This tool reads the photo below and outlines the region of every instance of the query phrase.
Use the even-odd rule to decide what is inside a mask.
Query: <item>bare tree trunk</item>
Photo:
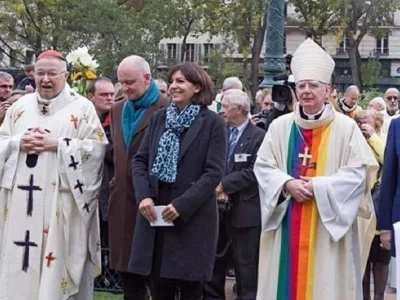
[[[254,37],[253,46],[251,49],[252,54],[251,63],[251,71],[250,75],[251,79],[250,83],[251,95],[252,99],[254,100],[257,92],[259,88],[259,80],[258,75],[259,67],[260,55],[264,41],[265,33],[265,26],[259,28],[255,34]]]
[[[186,34],[183,39],[182,42],[181,49],[181,53],[180,62],[183,62],[185,58],[186,50],[186,44],[188,43],[186,43],[188,35],[189,34]]]
[[[352,35],[349,35],[349,60],[351,69],[352,77],[352,84],[355,85],[362,91],[362,86],[361,67],[361,62],[362,64],[361,56],[359,52],[359,43],[354,38]]]

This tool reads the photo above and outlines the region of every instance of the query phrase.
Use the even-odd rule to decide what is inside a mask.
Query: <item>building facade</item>
[[[391,86],[400,86],[400,11],[394,12],[393,24],[382,28],[385,33],[383,36],[377,37],[366,35],[359,46],[359,51],[364,62],[372,58],[379,61],[381,67],[376,86],[382,91]],[[188,37],[186,51],[182,50],[182,38],[163,39],[160,43],[160,49],[163,51],[166,61],[180,61],[182,57],[182,51],[184,51],[183,60],[196,62],[201,64],[207,69],[207,56],[212,49],[228,42],[221,36],[211,37],[206,35]],[[351,71],[348,52],[348,38],[338,39],[337,30],[334,28],[331,32],[322,37],[322,45],[325,49],[334,59],[336,63],[335,73],[339,90],[343,91],[347,86],[351,84]],[[293,8],[289,6],[287,10],[288,21],[285,27],[285,35],[284,44],[285,54],[293,54],[297,48],[307,37],[305,33],[298,24],[300,22],[291,22],[288,20],[296,20],[297,16]],[[239,64],[243,57],[238,48],[234,46],[232,51],[226,53],[230,58],[234,58]],[[260,81],[263,77],[263,65],[264,47],[261,53],[259,72]]]

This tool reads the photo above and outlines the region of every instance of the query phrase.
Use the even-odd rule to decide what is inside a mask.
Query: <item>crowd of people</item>
[[[293,299],[370,300],[370,278],[373,273],[375,300],[383,299],[389,275],[396,272],[393,225],[400,220],[398,181],[399,90],[393,88],[387,89],[385,96],[372,99],[366,111],[358,106],[360,90],[351,85],[340,99],[332,79],[335,62],[321,47],[308,38],[295,52],[289,64],[296,89],[289,88],[288,102],[276,101],[273,90],[265,89],[258,92],[255,101],[259,108],[256,114],[240,79],[232,76],[224,81],[221,93],[215,97],[211,78],[198,64],[186,62],[171,67],[167,80],[153,78],[149,64],[143,57],[131,55],[118,64],[116,85],[107,77],[99,77],[89,82],[86,99],[68,85],[68,65],[61,52],[46,50],[38,56],[35,65],[26,67],[26,78],[15,88],[13,76],[0,71],[0,299],[53,300],[62,299],[81,300],[93,299],[93,283],[105,267],[121,278],[125,300],[225,299],[226,275],[234,276],[237,300]],[[110,248],[109,257],[105,258],[101,248]]]

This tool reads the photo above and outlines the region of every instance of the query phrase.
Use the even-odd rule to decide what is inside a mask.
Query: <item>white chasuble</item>
[[[93,280],[100,272],[101,265],[100,254],[100,243],[97,199],[102,177],[102,166],[107,140],[92,103],[67,87],[53,100],[44,100],[36,93],[26,95],[19,99],[7,112],[4,122],[0,128],[0,300],[46,300],[91,299],[93,291]],[[58,150],[53,152],[43,152],[38,155],[30,155],[20,150],[20,142],[22,134],[39,127],[58,138]]]
[[[369,252],[369,247],[375,232],[375,219],[370,192],[370,182],[379,167],[361,132],[353,120],[336,112],[328,103],[319,120],[305,120],[300,117],[299,106],[296,107],[295,112],[279,118],[272,123],[260,148],[254,169],[259,185],[262,219],[262,231],[260,247],[259,274],[257,300],[362,300],[361,284],[365,260]],[[283,190],[285,182],[301,177],[310,177],[314,191],[314,198],[302,203],[298,202]],[[363,231],[358,229],[358,220],[362,218],[363,227]]]

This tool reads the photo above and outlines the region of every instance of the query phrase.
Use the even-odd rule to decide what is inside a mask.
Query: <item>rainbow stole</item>
[[[301,203],[292,199],[289,204],[286,214],[282,222],[281,239],[277,300],[313,300],[313,294],[314,272],[315,260],[315,246],[317,234],[318,214],[317,206],[314,199]],[[298,179],[300,175],[310,177],[325,175],[327,156],[327,150],[330,134],[331,124],[315,129],[303,129],[299,127],[293,122],[291,129],[289,140],[289,149],[287,159],[287,171],[292,177]]]

